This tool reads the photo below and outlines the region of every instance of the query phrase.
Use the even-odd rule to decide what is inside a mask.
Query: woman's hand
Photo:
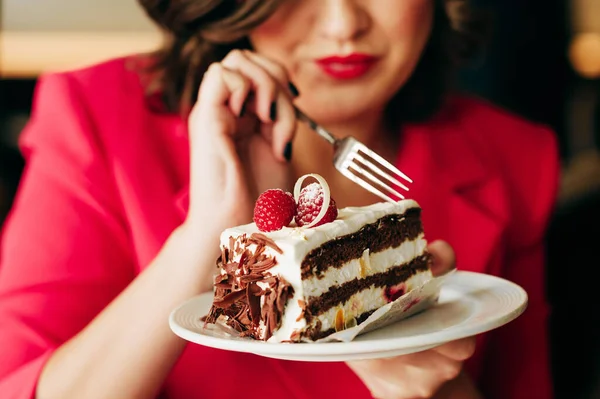
[[[475,338],[471,337],[448,343],[426,351],[393,358],[351,362],[347,363],[370,390],[374,397],[385,399],[431,398],[438,392],[443,385],[459,376],[464,361],[471,357],[475,349]],[[428,248],[434,257],[434,262],[432,268],[434,275],[441,275],[455,267],[455,256],[453,250],[446,242],[436,241],[430,244]],[[457,390],[463,390],[455,397],[466,398],[475,397],[473,387],[466,384],[455,384]]]
[[[189,120],[191,163],[190,168],[190,203],[188,216],[184,226],[198,234],[217,234],[225,228],[250,221],[255,200],[261,192],[268,188],[290,189],[291,185],[289,168],[286,162],[290,144],[295,132],[296,121],[288,79],[285,70],[278,65],[258,55],[246,51],[234,50],[225,57],[222,62],[212,64],[205,74],[199,90],[198,100],[191,112]]]

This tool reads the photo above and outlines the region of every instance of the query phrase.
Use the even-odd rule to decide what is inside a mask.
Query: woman
[[[452,60],[468,55],[473,44],[466,2],[429,0],[175,1],[143,0],[142,6],[170,35],[165,49],[156,56],[120,59],[79,71],[44,76],[39,85],[32,119],[21,140],[28,165],[12,216],[5,230],[0,281],[0,341],[4,360],[0,366],[0,390],[4,397],[89,398],[299,397],[403,398],[434,397],[546,398],[550,396],[545,324],[547,310],[543,293],[543,232],[555,197],[557,168],[555,141],[550,132],[476,100],[446,95],[446,83]],[[282,361],[188,345],[169,332],[166,319],[177,303],[210,289],[218,234],[227,227],[250,221],[254,198],[267,187],[289,188],[297,177],[311,171],[327,178],[339,206],[364,205],[378,200],[337,173],[331,165],[331,147],[293,118],[292,102],[336,134],[354,136],[398,166],[415,180],[410,193],[424,208],[424,222],[439,271],[453,266],[455,250],[459,268],[501,275],[522,285],[530,294],[529,311],[513,323],[479,338],[474,356],[472,337],[417,354],[382,360],[317,364]]]

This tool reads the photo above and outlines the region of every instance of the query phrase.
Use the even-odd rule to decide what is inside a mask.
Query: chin
[[[358,118],[376,109],[382,109],[387,102],[387,96],[383,99],[369,99],[362,96],[333,96],[324,94],[321,96],[317,93],[311,95],[312,98],[298,99],[297,106],[321,124],[337,124]]]
[[[385,105],[375,106],[372,103],[363,107],[352,107],[346,108],[340,107],[327,113],[323,112],[323,116],[318,119],[323,125],[332,124],[332,125],[351,122],[360,122],[360,120],[366,116],[372,116],[376,112],[382,111]]]
[[[350,121],[355,119],[366,112],[366,108],[356,107],[357,106],[346,107],[342,104],[331,106],[314,104],[309,108],[304,111],[319,123],[324,125],[333,124],[338,124]]]

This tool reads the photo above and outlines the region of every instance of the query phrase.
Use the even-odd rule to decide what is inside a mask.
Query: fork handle
[[[297,108],[294,106],[298,119],[308,124],[310,128],[327,141],[331,144],[335,146],[336,142],[338,141],[336,137],[327,131],[326,129],[319,125],[314,121]]]

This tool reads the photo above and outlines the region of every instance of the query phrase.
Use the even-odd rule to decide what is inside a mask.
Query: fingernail
[[[270,115],[271,121],[275,122],[277,118],[277,104],[276,102],[272,102],[270,109]]]
[[[291,82],[288,83],[288,84],[291,92],[294,97],[298,97],[300,93],[299,92],[295,85]]]
[[[287,143],[284,149],[283,157],[289,162],[291,160],[292,156],[292,143],[291,141]]]

